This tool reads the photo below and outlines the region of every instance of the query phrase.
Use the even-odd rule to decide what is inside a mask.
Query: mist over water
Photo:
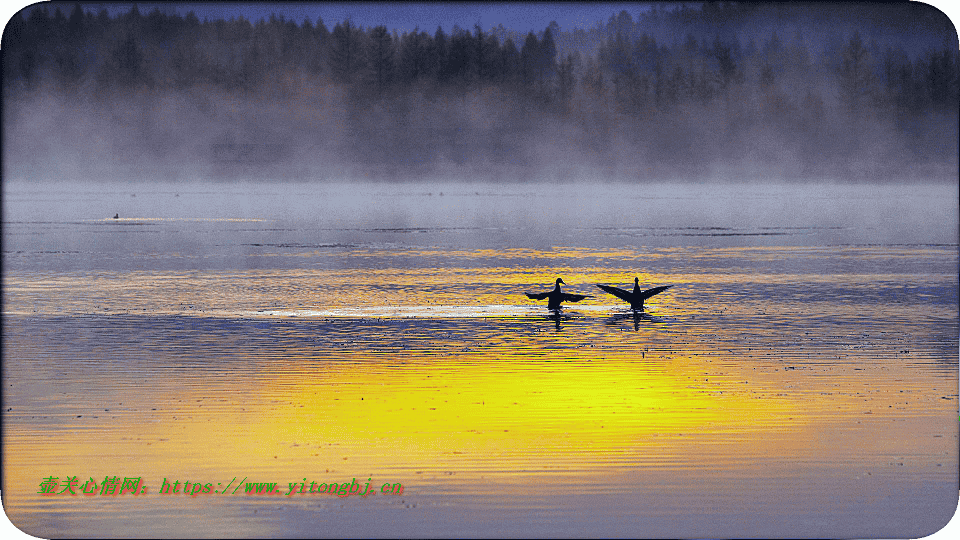
[[[743,123],[740,119],[758,115],[753,105],[728,102],[684,107],[666,115],[632,120],[579,110],[563,117],[536,112],[510,94],[494,88],[473,90],[464,94],[414,93],[388,99],[368,107],[350,101],[349,89],[304,80],[280,95],[234,95],[207,88],[179,91],[161,90],[123,94],[103,103],[93,96],[73,96],[42,90],[14,106],[5,125],[6,179],[64,179],[150,182],[157,178],[191,182],[200,179],[279,181],[373,180],[400,182],[456,178],[501,182],[612,181],[646,183],[666,181],[757,182],[786,180],[880,182],[929,180],[948,181],[956,168],[956,114],[929,113],[917,122],[924,128],[905,133],[884,117],[852,122],[823,109],[797,108],[797,114],[814,115],[802,130],[765,114]]]
[[[522,185],[448,181],[439,183],[228,183],[63,183],[36,185],[24,182],[4,183],[4,227],[7,270],[18,268],[20,256],[28,268],[37,263],[37,253],[71,250],[83,256],[52,259],[52,270],[63,264],[76,269],[129,269],[133,259],[169,250],[192,255],[192,259],[162,258],[149,265],[185,265],[203,269],[222,266],[245,267],[253,257],[269,253],[284,254],[280,259],[260,258],[258,264],[297,266],[305,262],[286,255],[328,253],[360,248],[410,250],[413,255],[434,248],[499,250],[506,259],[510,249],[595,248],[698,246],[759,246],[955,245],[957,232],[956,186],[929,186],[806,184],[656,185],[559,183]]]

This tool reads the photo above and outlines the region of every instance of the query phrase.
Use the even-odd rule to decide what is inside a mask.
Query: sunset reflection
[[[439,247],[405,250],[344,248],[322,253],[307,243],[287,247],[255,246],[249,257],[298,255],[304,268],[154,269],[4,273],[4,502],[12,517],[51,534],[50,515],[70,515],[65,530],[109,536],[111,517],[131,512],[157,531],[169,517],[203,507],[203,515],[266,536],[283,536],[299,518],[329,511],[393,516],[361,530],[374,537],[414,508],[435,523],[447,522],[446,504],[486,524],[492,513],[507,512],[583,512],[604,516],[679,515],[690,505],[737,513],[742,508],[790,508],[795,521],[844,510],[838,504],[874,493],[948,486],[956,461],[957,432],[944,419],[956,418],[956,349],[944,346],[956,335],[955,250],[937,246],[840,249],[836,255],[807,246],[745,247],[450,249]],[[404,485],[403,495],[347,499],[225,495],[172,498],[156,494],[163,479],[208,483],[219,491],[232,482],[390,482]],[[107,476],[142,477],[151,493],[141,498],[43,496],[36,492],[42,478],[72,476],[100,481]],[[643,289],[671,284],[636,313],[595,284],[630,288],[635,276]],[[549,289],[559,276],[565,291],[593,296],[554,312],[523,293]],[[170,529],[186,537],[202,526],[187,520]],[[879,503],[865,506],[876,515],[899,511]]]

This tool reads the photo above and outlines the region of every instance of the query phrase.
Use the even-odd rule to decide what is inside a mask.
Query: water
[[[135,536],[264,537],[345,536],[916,537],[933,533],[953,515],[958,495],[958,219],[956,186],[696,186],[409,184],[400,185],[160,184],[38,186],[3,184],[3,501],[12,522],[36,536]],[[142,495],[40,495],[40,483],[50,476],[84,482],[139,476],[148,490]],[[631,287],[635,275],[644,288],[672,284],[636,315],[594,283]],[[298,492],[299,487],[355,480],[361,486],[403,485],[403,493],[342,497]],[[522,293],[548,290],[559,275],[568,292],[593,295],[554,314]],[[160,494],[163,480],[201,484],[211,493]],[[280,495],[244,495],[246,482],[278,482]]]

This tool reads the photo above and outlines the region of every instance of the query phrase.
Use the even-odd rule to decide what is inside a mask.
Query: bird
[[[116,215],[112,218],[115,219],[119,219],[119,214],[114,214]]]
[[[598,288],[623,300],[630,303],[632,309],[636,311],[642,311],[644,308],[643,304],[646,299],[651,297],[672,287],[671,285],[655,287],[645,291],[642,291],[639,285],[639,279],[635,276],[633,292],[612,286],[597,284]]]
[[[551,291],[543,293],[525,293],[528,298],[537,300],[548,299],[548,309],[557,310],[561,308],[561,303],[565,301],[574,302],[582,300],[592,296],[586,295],[565,293],[560,290],[560,285],[565,284],[561,278],[557,278],[555,283],[555,288]]]

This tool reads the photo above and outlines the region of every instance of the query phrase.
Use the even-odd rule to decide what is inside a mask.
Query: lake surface
[[[42,537],[587,536],[668,537],[919,537],[935,532],[955,514],[958,491],[958,186],[694,185],[276,184],[35,185],[3,183],[3,505],[11,520],[23,530]],[[637,315],[595,283],[631,288],[635,275],[643,288],[673,284]],[[548,290],[562,276],[565,291],[593,295],[554,314],[522,293]],[[113,478],[140,478],[145,493],[83,495],[81,487]],[[312,484],[354,482],[378,492],[367,497],[309,493]],[[164,481],[205,485],[196,496],[160,492]],[[244,494],[247,483],[275,483],[281,494]],[[56,476],[55,494],[41,494],[41,482]],[[77,476],[74,497],[66,479]]]

